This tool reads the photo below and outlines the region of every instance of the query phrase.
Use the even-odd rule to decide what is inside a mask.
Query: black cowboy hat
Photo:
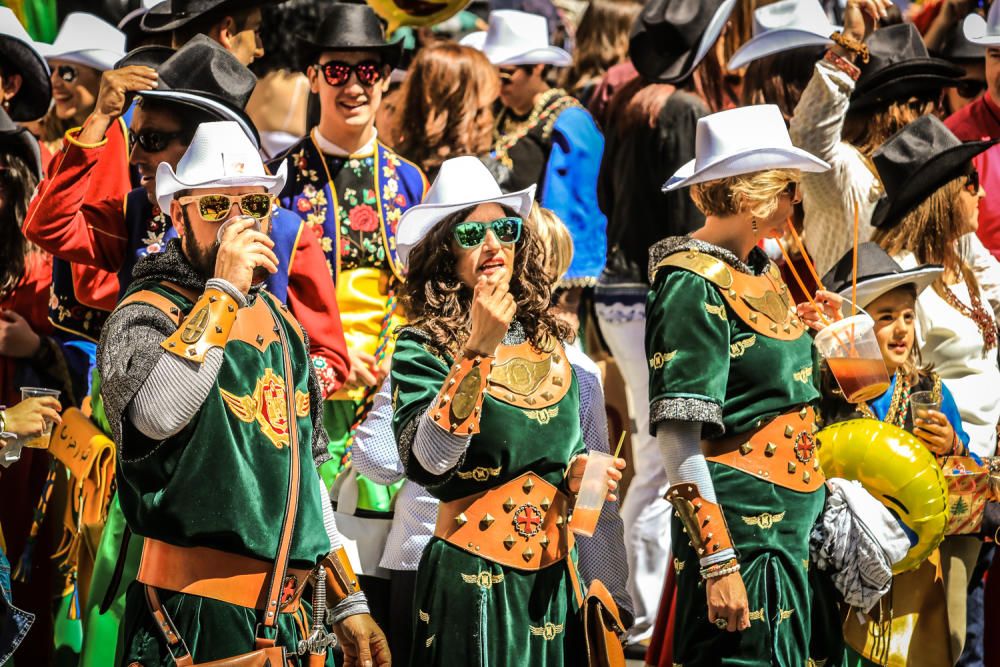
[[[379,53],[383,62],[394,68],[399,62],[403,51],[403,41],[386,42],[382,24],[375,12],[366,4],[351,4],[339,2],[333,4],[330,11],[320,23],[313,35],[309,36],[300,35],[298,39],[303,43],[302,52],[304,68],[315,64],[316,58],[324,51],[374,51]]]
[[[892,290],[905,285],[912,285],[918,295],[941,275],[943,267],[936,265],[925,265],[913,269],[905,270],[887,253],[876,242],[866,242],[858,245],[857,276],[857,307],[865,308],[878,298]],[[822,282],[827,290],[838,293],[848,301],[852,298],[853,282],[854,253],[853,248],[845,254],[823,278]]]
[[[986,55],[987,47],[972,42],[965,38],[962,22],[958,22],[950,32],[940,52],[933,54],[952,63],[981,63]]]
[[[168,0],[152,8],[141,17],[140,25],[143,31],[153,33],[171,31],[181,27],[193,20],[210,12],[225,9],[236,11],[271,4],[278,4],[286,0]]]
[[[877,204],[872,217],[872,225],[881,228],[892,227],[938,188],[967,171],[972,158],[994,145],[1000,140],[961,142],[936,116],[923,116],[906,126],[887,140],[873,155],[873,161],[881,179],[886,195]]]
[[[939,94],[941,89],[954,84],[965,73],[962,69],[944,60],[930,56],[919,33],[912,23],[904,23],[876,30],[867,40],[870,57],[869,62],[860,64],[862,70],[850,102],[850,111],[858,111],[895,101],[904,101],[914,96]]]
[[[677,83],[687,78],[716,42],[736,4],[736,0],[649,0],[636,20],[630,36],[629,55],[635,67],[645,78],[662,83]]]
[[[207,36],[199,34],[156,68],[159,76],[157,89],[137,93],[141,97],[164,100],[197,108],[220,119],[237,122],[248,136],[259,146],[259,136],[254,124],[244,110],[257,82],[256,76],[223,47]]]
[[[18,121],[30,121],[43,117],[48,110],[51,103],[52,93],[50,79],[50,71],[46,62],[34,47],[31,39],[10,9],[0,7],[0,61],[10,64],[13,73],[20,74],[22,79],[21,89],[10,101],[7,111],[12,119]]]
[[[40,151],[37,139],[27,130],[18,126],[2,108],[0,108],[0,152],[15,155],[22,159],[28,167],[32,169],[36,177],[41,181],[42,175],[42,168]]]
[[[158,69],[171,57],[175,54],[177,50],[170,47],[157,45],[148,45],[139,47],[131,50],[120,60],[115,64],[114,68],[119,69],[128,66],[146,66],[154,69]]]

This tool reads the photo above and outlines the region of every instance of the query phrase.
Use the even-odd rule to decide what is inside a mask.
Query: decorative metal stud
[[[552,378],[552,384],[558,387],[562,387],[564,383],[562,378],[557,376]]]
[[[513,402],[515,399],[514,395],[510,393],[505,394],[505,400],[508,402]]]
[[[170,307],[169,311],[171,315],[178,315],[180,310],[176,307]]]
[[[527,494],[531,492],[535,485],[531,477],[528,477],[525,481],[522,486],[523,491]]]
[[[728,291],[728,296],[731,298],[736,298],[737,294],[735,290],[730,288]]]
[[[217,334],[222,334],[223,332],[223,331],[222,327],[216,325],[215,330]]]
[[[549,538],[545,535],[543,533],[543,535],[540,539],[539,543],[542,548],[544,549],[548,546],[550,542]]]
[[[188,348],[187,353],[190,356],[194,356],[198,353],[197,352],[195,348]]]
[[[446,396],[443,396],[440,403],[441,407],[443,407],[449,402],[450,398],[448,395],[444,395]]]
[[[777,333],[778,329],[778,327],[776,323],[772,322],[769,326],[770,329],[772,333]]]
[[[258,345],[262,345],[264,340],[263,336],[259,334],[256,336],[256,340]]]
[[[515,543],[515,539],[512,535],[508,534],[503,540],[503,544],[507,550],[511,550]]]
[[[753,451],[753,446],[748,442],[744,442],[746,443],[741,444],[739,448],[741,454],[745,456],[749,454]]]
[[[562,526],[565,522],[565,517],[561,515],[557,517],[556,521],[556,525],[558,526]]]
[[[505,512],[509,513],[513,511],[516,505],[512,497],[508,497],[503,504],[503,508]]]
[[[523,559],[528,562],[533,558],[535,554],[532,548],[528,547],[522,554]]]
[[[777,449],[777,445],[772,442],[767,442],[765,449],[765,456],[773,456]]]
[[[435,421],[439,421],[441,417],[441,414],[436,412],[433,414],[433,418]]]
[[[551,501],[548,497],[544,497],[540,503],[540,506],[543,511],[547,511],[551,505]]]
[[[172,341],[168,344],[168,347],[173,348],[177,347],[176,346],[176,343]]]
[[[487,513],[482,517],[480,523],[480,527],[483,531],[487,529],[495,522],[495,518],[491,514]]]
[[[560,355],[556,353],[552,353],[551,357],[554,363],[557,364],[561,363],[562,359]]]
[[[788,438],[792,438],[794,434],[794,429],[790,424],[785,426],[784,433],[784,437]]]
[[[797,466],[795,462],[789,461],[787,465],[788,473],[792,474],[796,472]]]
[[[820,470],[821,465],[818,459],[814,459],[813,464],[813,469],[817,471]]]
[[[209,301],[211,302],[209,303],[214,303],[218,300],[216,296],[210,296]]]
[[[231,305],[228,305],[227,307],[227,311],[231,313],[235,311],[235,307]]]
[[[552,400],[554,396],[553,395],[550,391],[545,391],[541,393],[542,398],[547,401]]]
[[[532,406],[536,404],[537,400],[532,397],[529,396],[524,399],[527,404]]]
[[[756,312],[750,312],[749,317],[751,323],[756,323],[758,319],[758,316]]]
[[[804,470],[803,474],[802,479],[804,483],[809,483],[811,478],[811,476],[809,472]]]
[[[808,414],[808,407],[804,406],[805,407],[802,407],[798,414],[801,419],[805,420]]]
[[[455,518],[456,523],[461,527],[465,525],[469,521],[463,511],[457,516]]]
[[[791,328],[790,324],[786,322],[783,326],[782,328],[784,333],[788,334],[789,333],[790,333]]]

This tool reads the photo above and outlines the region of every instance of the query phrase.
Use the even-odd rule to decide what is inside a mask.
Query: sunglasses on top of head
[[[385,76],[385,65],[377,60],[367,60],[354,64],[334,60],[324,63],[320,63],[315,66],[321,72],[326,82],[331,86],[340,87],[347,84],[353,71],[359,82],[364,86],[372,86],[382,81]]]
[[[457,223],[452,230],[455,239],[459,246],[465,249],[475,248],[484,243],[488,231],[492,231],[501,244],[508,245],[517,243],[520,239],[523,222],[520,217],[504,217],[489,222],[467,221]]]

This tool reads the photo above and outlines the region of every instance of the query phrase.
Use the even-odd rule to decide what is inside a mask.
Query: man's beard
[[[206,281],[214,276],[217,256],[219,249],[219,243],[216,239],[207,247],[198,244],[190,224],[187,211],[182,209],[182,220],[184,235],[182,241],[182,248],[187,259],[198,274]]]

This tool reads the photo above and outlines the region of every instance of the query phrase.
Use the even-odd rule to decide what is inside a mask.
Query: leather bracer
[[[179,328],[160,345],[166,350],[182,358],[199,363],[203,362],[208,350],[214,347],[224,348],[237,316],[239,305],[233,297],[221,290],[208,287],[192,308],[189,315],[180,324]]]
[[[699,558],[711,556],[733,546],[726,522],[719,505],[706,500],[701,495],[697,485],[689,482],[670,486],[664,498],[672,504]]]
[[[344,546],[326,556],[320,565],[326,569],[327,603],[328,607],[333,608],[349,596],[361,591],[359,581],[351,565]]]
[[[481,411],[493,358],[477,355],[462,357],[452,368],[429,413],[433,422],[446,431],[459,435],[470,435],[479,433]]]

